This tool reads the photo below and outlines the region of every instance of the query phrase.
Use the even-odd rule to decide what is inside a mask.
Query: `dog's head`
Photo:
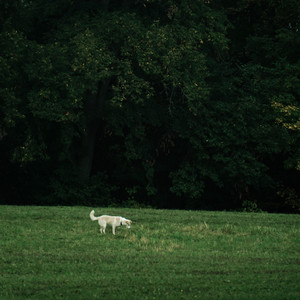
[[[124,218],[122,224],[122,225],[126,225],[128,229],[130,228],[132,221]]]

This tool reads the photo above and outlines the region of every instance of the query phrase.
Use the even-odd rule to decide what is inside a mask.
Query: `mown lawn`
[[[198,299],[300,299],[300,215],[267,214],[141,209],[95,208],[95,215],[106,214],[119,215],[133,220],[132,229],[117,228],[115,237],[111,232],[111,228],[107,228],[106,235],[100,235],[97,222],[92,222],[89,218],[90,207],[36,207],[0,206],[0,299]]]

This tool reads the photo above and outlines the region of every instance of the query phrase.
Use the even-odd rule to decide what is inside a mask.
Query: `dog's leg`
[[[112,225],[112,232],[114,236],[115,234],[115,225]]]

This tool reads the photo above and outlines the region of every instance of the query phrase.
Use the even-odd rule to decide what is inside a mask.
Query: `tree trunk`
[[[89,180],[92,168],[93,158],[94,156],[95,144],[102,118],[104,106],[104,103],[109,86],[110,82],[110,78],[106,79],[99,83],[98,91],[96,95],[87,98],[85,107],[86,125],[86,133],[82,141],[82,154],[79,161],[78,172],[78,177],[81,182],[85,182]]]

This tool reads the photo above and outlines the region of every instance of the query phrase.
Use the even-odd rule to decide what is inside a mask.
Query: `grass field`
[[[36,207],[0,206],[0,299],[198,299],[300,299],[300,215],[265,214],[222,212],[139,209],[95,208],[95,215],[106,214],[121,215],[134,221],[131,228],[117,228],[115,237],[111,232],[111,228],[107,228],[106,235],[100,235],[97,222],[92,222],[89,218],[90,207]]]

